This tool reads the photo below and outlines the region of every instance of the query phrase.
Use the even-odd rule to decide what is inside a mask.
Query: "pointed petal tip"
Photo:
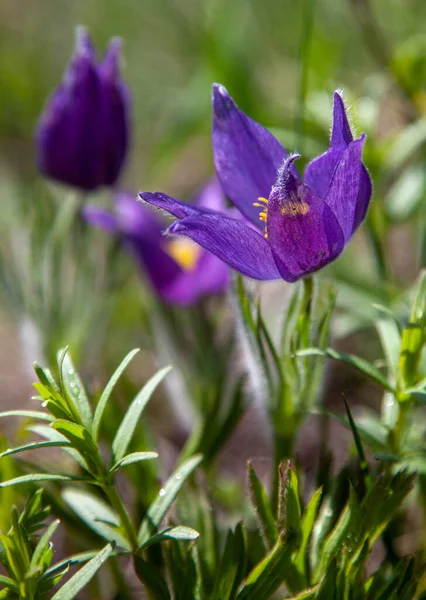
[[[87,26],[79,25],[76,27],[76,31],[75,38],[76,36],[75,49],[75,54],[79,56],[83,56],[94,57],[95,53],[94,47],[90,36],[86,27]]]
[[[237,108],[233,100],[223,85],[215,83],[213,84],[212,97],[212,102],[214,117],[219,118],[224,118],[228,116],[231,111]]]
[[[276,185],[277,187],[284,185],[287,179],[292,167],[293,163],[297,160],[301,158],[301,154],[297,153],[293,153],[283,160],[281,165],[278,170]],[[294,176],[295,174],[293,171],[292,175]]]

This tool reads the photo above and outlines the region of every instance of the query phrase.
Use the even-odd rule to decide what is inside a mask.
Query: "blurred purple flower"
[[[110,186],[114,185],[121,171],[128,148],[129,136],[129,93],[119,74],[120,43],[118,39],[111,40],[103,60],[97,64],[94,48],[86,31],[79,27],[74,57],[64,75],[62,82],[49,99],[39,121],[36,134],[36,147],[38,168],[45,176],[85,191],[91,191],[101,186]]]
[[[302,181],[293,163],[300,155],[290,156],[272,134],[250,118],[238,108],[223,86],[215,84],[213,88],[213,131],[212,140],[216,172],[226,195],[247,219],[249,224],[226,215],[189,206],[162,193],[139,193],[143,200],[174,215],[178,220],[168,228],[168,232],[187,236],[244,275],[259,280],[282,279],[293,282],[326,266],[340,254],[365,216],[371,196],[371,180],[361,160],[365,134],[353,140],[342,98],[338,93],[334,93],[333,125],[329,150],[309,163]]]
[[[223,292],[227,287],[229,280],[229,269],[224,263],[186,238],[171,238],[163,235],[164,225],[148,207],[144,206],[128,193],[118,193],[115,197],[115,214],[88,204],[83,210],[84,217],[89,223],[119,235],[125,248],[133,257],[143,272],[147,274],[153,287],[160,298],[167,303],[181,305],[189,305],[194,303],[201,297]],[[194,205],[187,205],[194,210],[219,211],[226,209],[225,199],[219,183],[215,178],[206,185],[194,199]]]

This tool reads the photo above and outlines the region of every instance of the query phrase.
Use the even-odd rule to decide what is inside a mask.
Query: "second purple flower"
[[[87,32],[80,28],[77,34],[77,42],[74,56],[63,78],[62,82],[49,99],[39,121],[36,136],[37,163],[40,170],[47,177],[88,192],[102,186],[113,186],[120,175],[127,152],[129,139],[129,93],[119,74],[120,41],[116,39],[112,40],[102,61],[97,64],[95,52]]]

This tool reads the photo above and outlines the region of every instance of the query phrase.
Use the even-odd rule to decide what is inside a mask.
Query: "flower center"
[[[268,236],[266,223],[267,219],[268,203],[268,199],[267,199],[263,197],[259,197],[255,203],[254,201],[253,206],[258,207],[262,209],[259,213],[259,219],[264,222],[265,222],[264,235],[267,240]]]
[[[190,240],[185,238],[177,238],[167,242],[166,247],[166,251],[176,262],[183,270],[188,271],[192,270],[195,266],[199,257],[201,250],[202,249]]]

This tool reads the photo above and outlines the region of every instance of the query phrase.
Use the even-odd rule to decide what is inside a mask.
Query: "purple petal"
[[[313,160],[307,165],[304,175],[304,182],[323,200],[329,187],[334,171],[344,152],[348,145],[353,140],[342,97],[336,92],[334,93],[333,124],[329,150]]]
[[[128,144],[128,97],[118,74],[117,60],[118,50],[117,44],[113,42],[102,65],[96,66],[94,50],[86,31],[78,31],[76,52],[64,76],[62,83],[51,96],[39,121],[36,135],[37,159],[40,171],[50,178],[86,191],[90,191],[98,187],[115,183],[122,168]]]
[[[291,171],[291,163],[299,156],[292,156],[286,162],[280,172],[277,183],[270,196],[267,209],[267,226],[268,238],[275,261],[283,279],[291,282],[320,269],[336,258],[343,248],[345,240],[339,223],[331,210],[324,201],[309,188],[294,177]]]
[[[128,193],[124,192],[116,193],[115,200],[115,207],[120,229],[124,235],[142,238],[154,239],[158,240],[162,238],[162,232],[164,229],[164,224],[159,220],[150,207],[145,206],[138,201],[135,197]]]
[[[304,179],[305,184],[317,194],[320,198],[324,198],[329,187],[336,167],[345,149],[341,149],[329,150],[311,161],[305,168]]]
[[[116,217],[109,211],[105,209],[92,205],[88,204],[83,207],[82,211],[82,215],[85,220],[92,225],[106,231],[113,232],[119,232],[119,225]]]
[[[345,236],[345,241],[347,242],[356,228],[364,217],[368,204],[371,192],[371,186],[368,174],[362,164],[361,160],[363,147],[365,140],[364,134],[359,138],[351,143],[343,153],[339,162],[336,167],[329,189],[324,199],[335,215]]]
[[[206,213],[198,216],[190,216],[173,224],[168,231],[173,234],[179,234],[187,236],[230,266],[244,275],[254,279],[267,280],[281,278],[274,262],[268,242],[260,233],[240,221],[218,214]]]
[[[199,192],[194,197],[192,204],[207,209],[218,212],[223,212],[228,208],[223,190],[217,178],[213,177],[207,184],[203,186]]]
[[[223,86],[217,84],[213,85],[213,123],[212,142],[216,172],[226,195],[248,220],[260,228],[259,209],[252,205],[260,197],[268,197],[277,175],[278,168],[288,154],[272,134],[259,124],[254,121],[238,108]]]
[[[215,256],[201,249],[200,256],[194,269],[187,271],[183,270],[172,280],[161,286],[157,285],[157,291],[164,301],[173,304],[187,306],[192,304],[202,297],[220,293],[224,291],[229,285],[229,270],[227,266]]]
[[[126,86],[120,78],[119,63],[121,48],[121,40],[113,39],[110,43],[103,61],[99,67],[99,76],[102,83],[103,99],[103,107],[102,114],[104,138],[103,143],[104,152],[103,163],[103,172],[101,176],[103,185],[114,185],[122,169],[128,151],[130,126],[129,119],[130,94]]]
[[[197,206],[177,200],[165,194],[158,192],[140,192],[139,197],[142,201],[146,202],[180,219],[191,216],[197,216],[197,215],[213,211],[207,208],[198,208]]]
[[[343,100],[342,96],[337,92],[334,93],[333,122],[330,144],[330,149],[345,148],[353,139]]]

